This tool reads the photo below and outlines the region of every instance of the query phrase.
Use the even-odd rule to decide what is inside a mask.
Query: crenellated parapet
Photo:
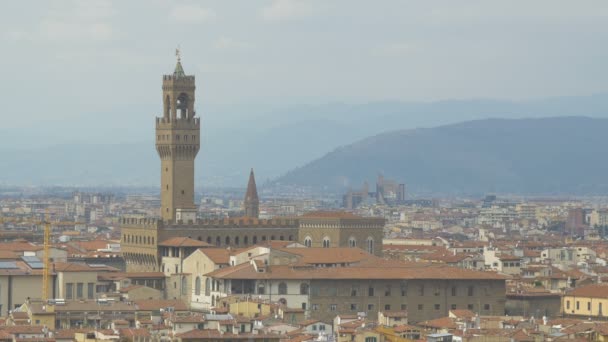
[[[195,222],[188,222],[178,221],[174,223],[167,222],[164,227],[168,229],[198,228],[202,229],[209,228],[235,229],[250,228],[254,229],[257,228],[275,228],[279,227],[286,228],[299,228],[299,220],[296,218],[285,218],[265,219],[261,219],[246,217],[242,217],[240,218],[212,219],[199,219]]]
[[[185,130],[194,129],[200,129],[200,118],[196,117],[190,118],[178,118],[172,121],[170,118],[160,117],[156,117],[156,129],[181,129]]]
[[[122,228],[130,228],[151,229],[156,229],[162,226],[163,223],[162,220],[155,218],[142,218],[124,217],[120,219],[120,224]]]

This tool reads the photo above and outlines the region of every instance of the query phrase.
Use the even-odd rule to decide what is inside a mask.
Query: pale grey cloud
[[[414,45],[403,42],[392,42],[377,46],[372,49],[372,55],[378,56],[391,57],[401,57],[406,56],[415,52],[416,48]]]
[[[209,22],[216,18],[217,16],[216,12],[211,9],[203,7],[197,4],[184,4],[173,7],[170,13],[170,18],[176,22],[185,23],[202,23]]]
[[[312,1],[306,0],[273,0],[271,4],[261,10],[262,17],[267,20],[272,21],[278,21],[299,18],[311,14],[313,11]]]
[[[16,28],[7,31],[4,37],[10,40],[33,40],[54,42],[69,41],[100,41],[109,40],[115,38],[117,33],[111,22],[112,18],[116,13],[111,1],[98,0],[88,1],[74,1],[56,1],[50,2],[51,6],[47,9],[36,23],[21,24]]]
[[[247,49],[251,47],[251,44],[247,42],[234,39],[229,37],[224,36],[220,36],[222,37],[219,37],[215,44],[215,48],[221,50],[242,50]]]

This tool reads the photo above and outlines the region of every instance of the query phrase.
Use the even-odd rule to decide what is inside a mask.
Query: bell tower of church
[[[197,209],[194,200],[194,161],[200,147],[200,119],[195,116],[194,106],[195,96],[195,76],[186,75],[182,66],[179,50],[176,50],[177,62],[173,74],[163,76],[162,88],[163,98],[163,117],[156,117],[156,148],[161,160],[161,217],[167,221],[195,221]]]

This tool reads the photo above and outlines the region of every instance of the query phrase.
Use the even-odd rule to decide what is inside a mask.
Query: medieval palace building
[[[200,246],[214,246],[239,248],[276,240],[293,241],[309,247],[359,247],[373,254],[380,255],[383,234],[384,218],[365,218],[342,212],[316,212],[297,217],[278,218],[266,220],[259,219],[259,200],[252,169],[245,197],[243,217],[209,220],[197,219],[197,206],[194,201],[194,162],[200,147],[200,120],[195,113],[195,76],[185,74],[179,56],[173,74],[163,76],[162,86],[163,104],[163,116],[156,118],[156,147],[161,163],[161,201],[160,216],[153,218],[122,218],[121,223],[121,247],[128,271],[157,272],[161,270],[161,247],[168,245],[163,243],[177,237],[185,237],[198,241]]]

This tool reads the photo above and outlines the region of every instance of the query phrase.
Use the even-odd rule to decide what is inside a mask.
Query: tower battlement
[[[195,117],[193,118],[178,118],[174,120],[170,120],[164,117],[156,117],[156,129],[200,129],[200,118]]]
[[[195,81],[195,76],[191,75],[180,76],[173,74],[169,74],[171,75],[163,75],[163,83],[173,82],[178,83],[194,83]]]
[[[194,222],[186,222],[180,221],[162,224],[166,228],[180,229],[185,227],[206,228],[238,229],[245,227],[252,228],[292,227],[296,229],[299,225],[299,220],[295,218],[258,219],[249,217],[242,217],[238,218],[214,219],[199,219]]]

